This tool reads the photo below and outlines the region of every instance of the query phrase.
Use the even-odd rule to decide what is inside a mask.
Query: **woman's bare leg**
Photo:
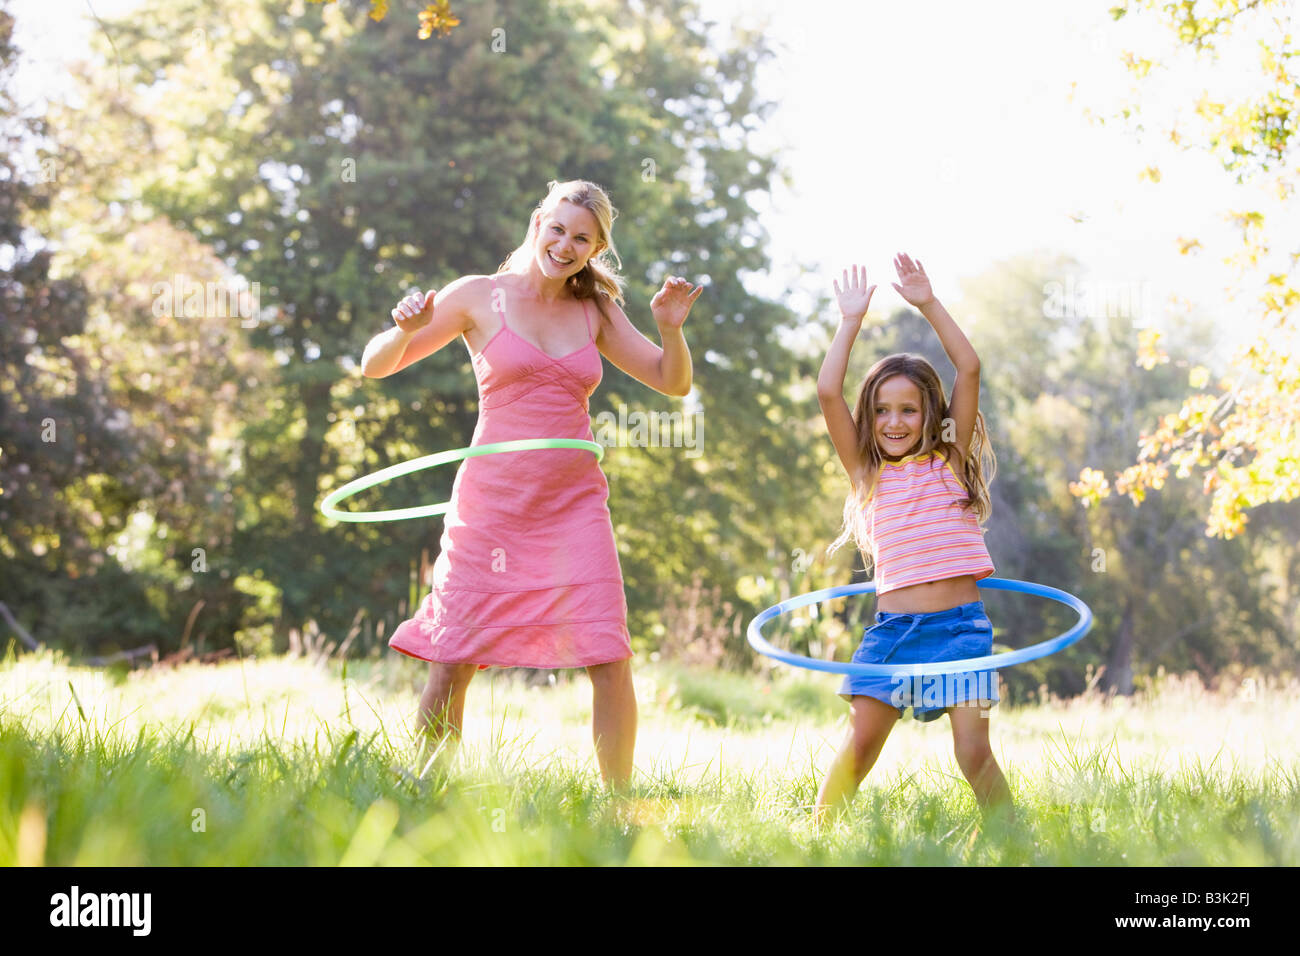
[[[632,774],[637,722],[637,708],[631,672],[631,659],[586,667],[593,686],[593,738],[602,777],[607,786],[616,789],[626,788]]]
[[[454,664],[431,662],[428,682],[421,696],[416,724],[417,732],[420,736],[422,754],[435,754],[447,735],[452,735],[443,748],[443,765],[450,758],[461,735],[464,707],[467,687],[477,671],[476,663]]]

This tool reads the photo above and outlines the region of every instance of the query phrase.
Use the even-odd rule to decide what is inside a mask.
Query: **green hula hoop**
[[[603,458],[604,446],[596,442],[579,439],[527,439],[507,441],[467,447],[425,456],[392,466],[354,480],[331,492],[320,504],[320,510],[327,517],[340,521],[363,522],[399,520],[443,514],[450,508],[450,502],[410,508],[365,512],[347,512],[338,510],[334,507],[348,497],[388,480],[428,468],[473,457],[489,454],[553,448],[589,449],[594,452],[598,462]]]

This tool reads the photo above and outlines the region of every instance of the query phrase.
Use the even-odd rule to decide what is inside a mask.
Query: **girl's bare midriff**
[[[936,581],[902,587],[878,596],[876,610],[892,613],[932,613],[981,600],[974,575],[963,575]]]

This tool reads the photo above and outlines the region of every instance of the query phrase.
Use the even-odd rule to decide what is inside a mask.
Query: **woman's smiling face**
[[[554,278],[566,278],[581,271],[589,258],[600,250],[598,222],[588,210],[567,201],[560,201],[553,212],[544,216],[538,213],[539,226],[536,244],[538,265],[544,275]]]
[[[894,375],[879,384],[874,409],[874,431],[877,445],[883,457],[891,460],[907,456],[920,444],[924,419],[921,390],[911,379],[904,375]]]

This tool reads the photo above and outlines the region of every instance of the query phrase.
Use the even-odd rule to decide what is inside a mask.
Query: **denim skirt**
[[[939,611],[927,613],[876,612],[874,626],[865,629],[863,639],[852,659],[854,663],[887,664],[908,664],[972,658],[991,654],[993,631],[982,600]],[[938,718],[950,706],[968,701],[999,702],[997,671],[989,670],[913,677],[904,666],[895,674],[871,676],[846,675],[838,695],[851,702],[853,696],[869,696],[898,708],[901,718],[909,707],[915,720],[928,721]]]

